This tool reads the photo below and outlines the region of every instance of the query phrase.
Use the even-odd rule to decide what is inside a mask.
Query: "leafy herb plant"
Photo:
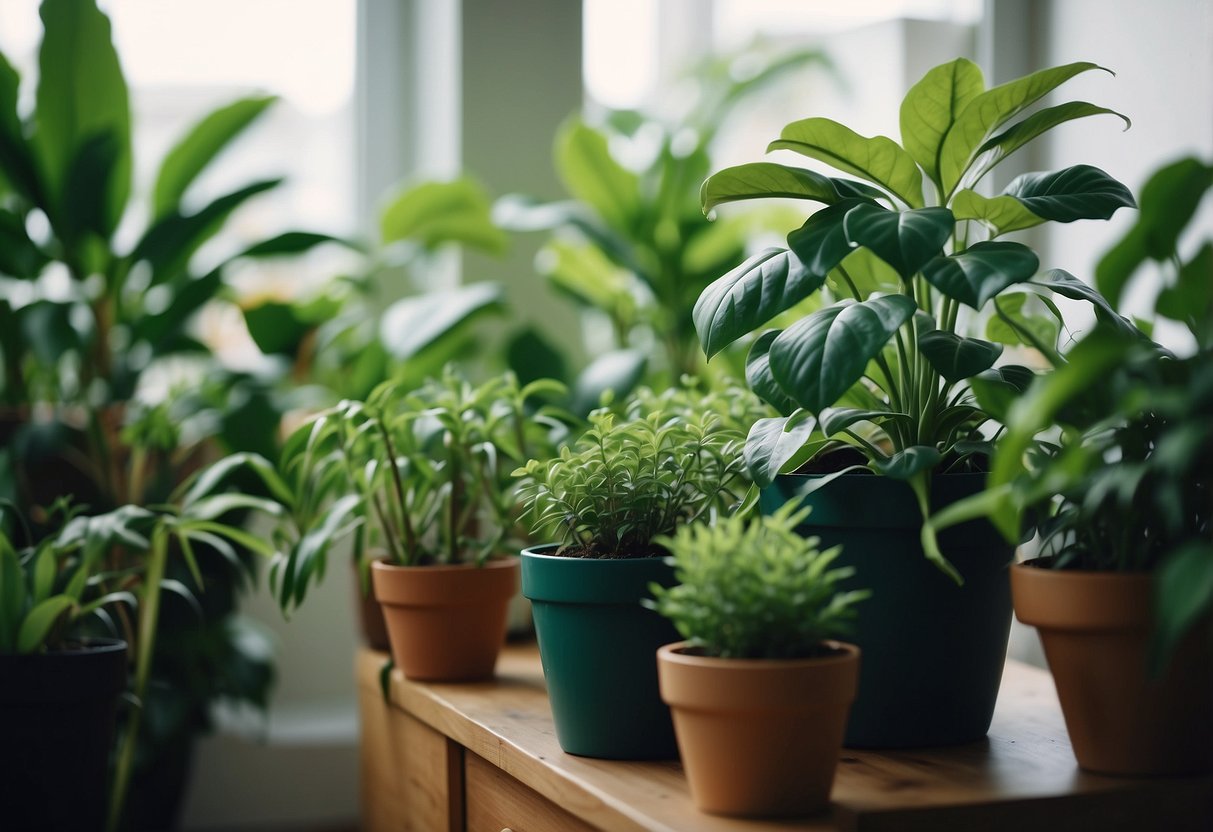
[[[672,418],[662,412],[622,419],[601,409],[590,415],[590,426],[574,444],[549,461],[532,460],[513,474],[523,478],[520,495],[534,535],[562,542],[557,554],[579,557],[608,558],[636,558],[662,555],[665,551],[653,538],[673,533],[678,526],[707,518],[736,500],[743,462],[740,453],[740,434],[723,428],[714,413],[701,414],[698,418]]]
[[[795,531],[808,512],[788,502],[772,515],[750,521],[736,514],[711,525],[700,523],[680,527],[673,536],[658,538],[657,542],[669,549],[679,583],[673,587],[650,586],[655,599],[643,602],[673,622],[680,633],[707,655],[724,658],[781,659],[810,657],[821,652],[823,640],[845,636],[856,615],[855,604],[871,595],[867,590],[841,591],[837,584],[855,574],[852,567],[830,568],[841,547],[820,551],[818,538],[806,538]]]
[[[705,181],[700,195],[705,212],[725,202],[776,197],[804,199],[825,205],[787,237],[788,249],[765,249],[713,283],[700,296],[693,315],[703,349],[709,358],[748,333],[760,332],[748,355],[746,374],[751,387],[783,415],[756,422],[747,439],[746,459],[759,485],[839,448],[854,448],[873,472],[907,481],[927,515],[931,472],[943,464],[954,466],[991,450],[980,428],[993,416],[972,391],[983,385],[989,398],[1007,399],[1025,390],[1034,373],[1022,366],[997,366],[1004,344],[972,335],[991,313],[1000,323],[1001,340],[1028,344],[1056,363],[1058,352],[1022,312],[1026,298],[1006,290],[1034,280],[1039,258],[1023,244],[999,239],[1005,234],[1044,223],[1106,218],[1134,201],[1126,188],[1099,169],[1086,165],[1017,177],[999,196],[985,198],[974,188],[1001,161],[1059,123],[1113,111],[1078,101],[1052,106],[1015,121],[1023,111],[1069,79],[1100,67],[1081,62],[1044,70],[987,90],[977,66],[962,58],[930,70],[907,94],[901,106],[901,144],[882,136],[867,138],[825,117],[790,122],[768,150],[790,150],[864,180],[829,177],[807,169],[770,162],[751,163],[719,171]],[[1051,273],[1033,282],[1049,311],[1048,293],[1093,300],[1099,296],[1077,281]],[[819,308],[781,330],[761,330],[769,321],[813,296],[821,300]],[[959,576],[931,540],[926,555],[959,582]]]

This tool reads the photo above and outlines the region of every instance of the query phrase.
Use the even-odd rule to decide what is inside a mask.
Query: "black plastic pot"
[[[91,639],[78,649],[31,655],[0,655],[0,814],[5,828],[26,832],[99,830],[105,827],[109,780],[107,774],[119,698],[126,686],[126,642],[110,639]]]
[[[902,481],[861,473],[843,476],[810,494],[804,502],[814,509],[800,533],[820,537],[822,547],[844,546],[837,565],[855,567],[856,573],[843,588],[870,588],[873,596],[861,604],[854,636],[848,639],[862,650],[858,693],[847,728],[845,745],[854,748],[904,748],[954,745],[979,740],[988,732],[1001,680],[1011,620],[1009,569],[1014,550],[987,521],[974,521],[950,529],[940,534],[941,551],[965,578],[961,587],[924,558],[920,542],[921,516],[911,489]],[[933,511],[982,489],[985,474],[944,474],[932,482]],[[813,475],[782,476],[760,496],[763,511],[772,511],[819,479]]]

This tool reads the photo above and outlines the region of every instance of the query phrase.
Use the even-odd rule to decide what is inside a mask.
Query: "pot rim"
[[[1053,559],[1050,555],[1016,562],[1011,565],[1013,570],[1025,575],[1039,576],[1048,575],[1046,580],[1094,582],[1101,581],[1125,583],[1148,581],[1153,582],[1157,575],[1152,571],[1132,571],[1057,569],[1047,567],[1044,563]]]
[[[769,673],[809,667],[825,667],[849,663],[862,657],[860,647],[850,643],[831,639],[821,643],[838,652],[828,655],[802,658],[780,659],[770,659],[728,658],[694,655],[684,652],[692,646],[687,640],[664,645],[657,650],[658,660],[674,665],[715,670],[721,672],[756,673],[765,672]]]
[[[414,571],[429,573],[475,571],[486,569],[495,569],[517,567],[519,562],[517,557],[513,555],[505,555],[489,558],[481,564],[469,563],[447,564],[413,565],[396,564],[385,559],[375,559],[370,562],[371,570],[403,572]]]
[[[607,558],[573,557],[551,554],[544,550],[556,551],[562,544],[549,543],[528,547],[521,550],[520,555],[522,557],[564,562],[603,563],[646,563],[665,562],[669,555],[631,558]]]

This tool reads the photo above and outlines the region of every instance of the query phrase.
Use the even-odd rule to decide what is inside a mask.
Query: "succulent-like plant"
[[[712,525],[697,523],[679,528],[673,535],[656,539],[669,550],[679,583],[673,587],[650,586],[655,599],[643,602],[667,618],[692,645],[711,657],[784,659],[809,657],[822,652],[822,641],[845,636],[856,615],[855,605],[871,594],[865,590],[841,591],[838,584],[855,573],[852,567],[830,568],[842,547],[819,551],[819,539],[800,535],[796,530],[809,511],[789,502],[771,515],[749,520],[740,515],[729,516]]]

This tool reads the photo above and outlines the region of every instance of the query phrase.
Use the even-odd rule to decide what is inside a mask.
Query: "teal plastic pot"
[[[522,594],[532,602],[534,623],[558,740],[564,752],[588,757],[631,760],[677,758],[677,750],[670,713],[659,694],[656,655],[658,647],[679,640],[679,635],[668,621],[639,603],[650,595],[648,585],[653,582],[668,586],[675,584],[673,569],[660,558],[622,559],[589,559],[552,556],[557,546],[542,546],[522,551]]]
[[[847,728],[845,745],[854,748],[904,748],[955,745],[982,739],[989,729],[1002,675],[1011,620],[1009,569],[1014,550],[987,521],[971,521],[940,534],[940,549],[965,578],[960,587],[925,558],[920,543],[921,516],[911,489],[904,482],[862,473],[841,476],[804,499],[813,511],[799,532],[820,537],[823,548],[842,544],[838,566],[853,566],[856,574],[845,582],[844,589],[868,588],[873,595],[858,606],[858,621],[851,641],[863,651],[858,692]],[[944,474],[932,480],[932,512],[982,489],[985,474]],[[771,512],[819,478],[812,475],[781,476],[760,495],[763,512]]]

